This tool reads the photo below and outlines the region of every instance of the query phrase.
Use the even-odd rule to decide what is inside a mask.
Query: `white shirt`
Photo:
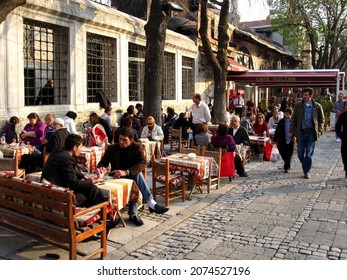
[[[194,103],[191,108],[192,116],[193,116],[192,123],[194,124],[205,123],[210,122],[211,117],[209,107],[204,102],[200,101],[199,105],[197,105]]]
[[[233,100],[233,104],[236,106],[234,107],[241,108],[244,106],[244,99],[240,96],[238,97]]]
[[[155,124],[152,131],[151,132],[152,139],[155,141],[159,141],[163,139],[164,137],[163,131],[161,127]],[[144,126],[141,133],[141,137],[139,138],[148,138],[148,136],[149,128],[147,124],[146,126]]]
[[[75,121],[73,119],[66,116],[64,118],[63,116],[64,123],[64,127],[66,127],[68,132],[72,134],[78,134],[76,128]]]
[[[228,126],[229,127],[231,119],[231,115],[229,111],[226,111],[225,115],[225,119]]]

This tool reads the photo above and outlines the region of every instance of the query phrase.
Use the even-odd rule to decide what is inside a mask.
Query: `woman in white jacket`
[[[160,126],[156,125],[155,120],[152,116],[149,116],[146,121],[147,125],[143,127],[140,138],[146,138],[150,140],[151,141],[159,141],[163,140],[164,136],[164,134],[162,129]]]
[[[72,134],[78,134],[76,128],[75,119],[77,118],[77,114],[76,113],[72,111],[68,111],[63,119],[64,121],[64,127],[66,127],[68,132]]]

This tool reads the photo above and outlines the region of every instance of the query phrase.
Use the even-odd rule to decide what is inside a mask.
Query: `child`
[[[294,142],[292,137],[291,137],[289,132],[290,130],[292,114],[293,113],[292,109],[288,107],[284,111],[284,118],[279,121],[273,138],[273,142],[277,144],[278,149],[281,156],[284,161],[284,173],[288,173],[291,167],[291,159],[293,154]]]

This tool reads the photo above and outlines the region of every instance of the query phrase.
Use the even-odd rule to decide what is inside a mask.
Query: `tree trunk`
[[[207,5],[208,0],[201,0],[201,17],[199,33],[201,37],[202,42],[205,54],[207,60],[210,64],[213,70],[214,80],[214,117],[217,122],[221,122],[225,121],[226,105],[226,97],[225,93],[226,87],[227,70],[228,66],[227,57],[227,48],[229,40],[229,35],[228,33],[229,29],[228,20],[229,14],[230,0],[224,0],[221,6],[218,29],[218,47],[217,58],[213,53],[207,32],[208,28]]]
[[[145,26],[146,38],[147,38],[146,45],[145,67],[144,86],[144,117],[153,116],[155,119],[157,124],[161,126],[161,117],[163,82],[163,69],[164,51],[166,35],[166,31],[169,19],[170,16],[162,14],[162,6],[163,0],[152,0],[149,19]]]

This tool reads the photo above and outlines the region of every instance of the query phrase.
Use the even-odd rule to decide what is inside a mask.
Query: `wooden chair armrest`
[[[82,210],[79,212],[75,214],[74,213],[74,218],[80,217],[81,216],[87,214],[96,210],[101,210],[103,207],[105,211],[106,209],[107,211],[107,207],[109,203],[110,202],[106,201],[101,203],[100,203],[96,205],[92,206]]]

